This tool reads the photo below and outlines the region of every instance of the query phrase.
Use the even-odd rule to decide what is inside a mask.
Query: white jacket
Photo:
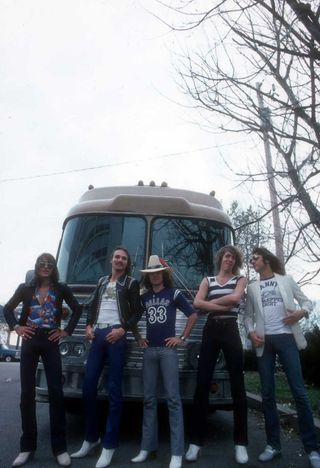
[[[244,321],[247,333],[254,331],[261,337],[263,337],[265,333],[264,314],[261,297],[260,281],[258,280],[248,285],[246,307]],[[296,310],[295,299],[298,303],[300,308],[310,313],[312,309],[312,302],[308,299],[294,280],[290,275],[281,275],[274,273],[274,275],[278,283],[279,288],[284,304],[286,310]],[[307,343],[298,321],[290,327],[294,336],[298,349],[306,349]],[[262,356],[264,347],[259,347],[255,349],[258,357]]]

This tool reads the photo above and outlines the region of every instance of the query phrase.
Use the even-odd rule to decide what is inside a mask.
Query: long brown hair
[[[283,264],[278,257],[273,254],[272,252],[267,249],[263,247],[257,247],[253,249],[253,254],[261,255],[263,258],[264,264],[269,263],[270,267],[273,272],[281,275],[285,275],[285,268]]]
[[[227,252],[232,254],[235,258],[235,264],[233,268],[232,273],[235,275],[239,275],[241,269],[243,265],[243,257],[241,251],[236,247],[232,245],[227,245],[218,250],[217,254],[216,252],[215,262],[218,273],[220,270],[223,257]]]
[[[50,281],[55,284],[58,283],[59,279],[59,273],[57,267],[55,258],[52,254],[48,253],[44,253],[40,254],[37,259],[35,265],[35,276],[34,280],[36,284],[36,285],[40,286],[42,281],[42,280],[39,274],[39,265],[41,261],[47,261],[53,264],[53,267],[51,271],[50,277]]]
[[[120,250],[124,251],[126,254],[128,258],[127,267],[126,265],[125,273],[126,275],[130,275],[131,273],[132,265],[131,258],[129,252],[125,247],[121,246],[116,246],[113,250],[110,257],[111,262],[114,255],[115,251]]]
[[[164,269],[166,270],[161,270],[161,271],[163,278],[163,282],[164,286],[168,288],[172,288],[173,287],[173,283],[172,274],[170,269]],[[142,281],[142,285],[147,289],[152,289],[152,285],[150,279],[150,273],[145,273],[145,274]]]

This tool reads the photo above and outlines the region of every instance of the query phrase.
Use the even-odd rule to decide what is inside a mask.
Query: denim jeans
[[[176,349],[167,347],[149,347],[144,351],[143,366],[144,396],[144,404],[142,436],[142,442],[141,446],[142,450],[153,451],[158,448],[157,400],[158,380],[159,373],[161,374],[166,396],[169,414],[171,454],[177,456],[182,456],[184,452],[184,428],[182,407],[179,388],[178,356]]]
[[[261,384],[263,410],[265,419],[265,426],[267,438],[267,444],[280,451],[281,446],[280,439],[280,427],[275,395],[275,363],[277,354],[285,373],[295,401],[297,411],[299,428],[301,437],[305,451],[309,453],[314,450],[318,450],[318,446],[316,432],[314,424],[312,412],[304,384],[301,368],[299,353],[293,335],[289,334],[280,334],[276,335],[266,335],[263,355],[257,358]]]
[[[61,360],[58,342],[53,342],[48,340],[48,330],[38,330],[33,337],[22,342],[20,366],[21,394],[21,400],[20,405],[22,425],[22,435],[20,441],[20,448],[22,452],[31,451],[35,451],[37,446],[37,429],[36,414],[35,391],[35,378],[39,357],[41,356],[45,371],[48,389],[51,438],[51,443],[53,454],[58,455],[66,451],[66,425],[62,381]]]
[[[99,430],[97,410],[97,391],[99,379],[105,364],[108,360],[108,371],[105,383],[105,387],[108,394],[109,406],[105,434],[103,440],[103,448],[110,449],[118,447],[119,443],[119,438],[122,403],[122,383],[123,369],[125,361],[125,351],[126,343],[125,336],[121,337],[118,341],[113,344],[107,342],[106,337],[113,327],[102,329],[96,329],[94,338],[89,353],[86,368],[83,387],[83,395],[85,411],[85,440],[92,442],[98,441],[99,436]]]
[[[197,383],[194,396],[193,415],[190,436],[191,443],[201,446],[203,445],[206,431],[206,422],[208,411],[208,402],[210,385],[217,359],[221,350],[223,351],[230,378],[231,391],[233,402],[233,415],[234,423],[233,438],[236,445],[248,445],[247,430],[247,405],[246,394],[244,385],[243,364],[243,351],[237,323],[236,319],[217,319],[208,317],[203,333],[198,366]]]

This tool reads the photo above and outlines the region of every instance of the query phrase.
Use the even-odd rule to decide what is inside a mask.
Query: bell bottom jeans
[[[202,446],[204,442],[207,418],[209,392],[213,374],[218,357],[221,350],[223,351],[230,378],[231,391],[233,402],[233,415],[234,423],[233,438],[236,445],[248,445],[247,430],[247,401],[244,383],[243,366],[243,351],[236,318],[220,319],[216,319],[213,317],[208,317],[203,333],[198,366],[197,383],[194,398],[192,425],[190,433],[190,442],[197,445]]]
[[[143,365],[144,399],[143,424],[141,449],[148,451],[155,451],[158,447],[157,399],[158,383],[159,374],[161,376],[164,387],[169,413],[170,434],[171,448],[171,454],[177,456],[182,456],[184,452],[184,428],[182,404],[180,396],[179,385],[178,357],[176,349],[167,347],[150,347],[144,350]]]
[[[45,371],[48,389],[51,438],[52,451],[55,456],[67,451],[66,440],[66,425],[64,403],[64,399],[62,387],[62,379],[61,360],[58,342],[53,342],[48,340],[48,330],[37,330],[33,337],[22,342],[20,366],[21,394],[21,400],[20,405],[22,425],[22,435],[20,441],[20,446],[21,452],[35,451],[37,446],[37,430],[36,413],[35,390],[36,383],[35,378],[39,357],[41,356]]]
[[[299,352],[296,343],[292,334],[279,334],[275,335],[266,335],[263,355],[257,358],[261,384],[263,410],[265,421],[265,427],[267,439],[267,444],[278,450],[281,448],[280,437],[280,427],[275,395],[275,364],[277,355],[285,373],[295,401],[297,412],[300,433],[304,448],[307,453],[319,449],[311,408],[304,384],[300,361]]]
[[[85,413],[85,439],[89,442],[94,442],[98,440],[99,436],[99,430],[97,410],[97,393],[99,378],[108,359],[108,372],[106,377],[105,386],[108,396],[109,406],[105,434],[103,440],[103,448],[110,449],[118,447],[119,443],[119,438],[122,404],[122,385],[123,369],[125,361],[125,352],[126,342],[125,335],[116,342],[112,344],[106,341],[106,336],[112,329],[118,326],[95,330],[95,337],[92,343],[89,353],[86,368],[83,387],[83,394]]]

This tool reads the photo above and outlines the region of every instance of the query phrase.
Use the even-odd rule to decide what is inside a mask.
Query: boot
[[[96,468],[104,468],[110,465],[115,449],[107,449],[103,448],[101,455],[96,464]]]
[[[80,449],[76,452],[71,454],[71,458],[82,458],[86,456],[93,448],[97,447],[100,443],[100,439],[99,439],[95,442],[89,442],[85,440],[82,445]]]

